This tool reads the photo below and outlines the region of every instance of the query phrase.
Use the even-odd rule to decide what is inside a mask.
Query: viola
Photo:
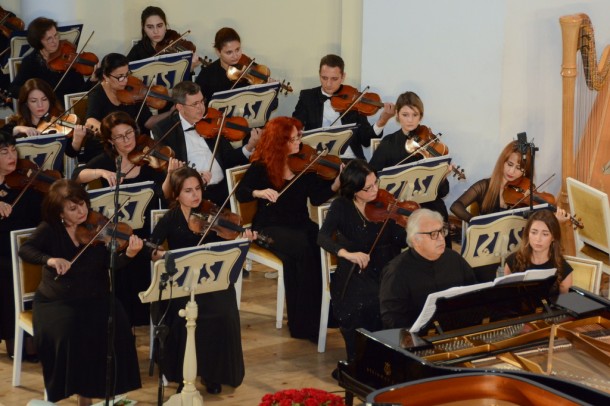
[[[50,55],[47,64],[50,69],[59,72],[64,72],[71,67],[73,69],[84,76],[92,76],[99,59],[95,54],[88,52],[83,52],[79,54],[76,51],[76,46],[67,40],[61,40],[57,51]]]
[[[36,129],[42,133],[40,134],[64,134],[68,138],[72,138],[74,129],[78,124],[79,120],[77,114],[67,114],[59,118],[52,116],[48,113],[42,117]],[[99,132],[85,126],[86,137],[99,136]]]
[[[405,144],[405,148],[408,153],[412,155],[419,154],[425,158],[429,158],[443,156],[448,154],[449,150],[447,146],[439,140],[438,136],[433,133],[429,127],[420,124],[416,129],[412,131],[412,137],[408,139]],[[466,177],[463,169],[458,166],[453,166],[452,170],[453,176],[460,180],[466,179]]]
[[[376,198],[372,201],[365,204],[365,215],[371,222],[384,222],[389,217],[402,227],[406,227],[408,219],[412,212],[420,208],[419,204],[413,201],[397,201],[393,194],[384,189],[379,189]]]
[[[175,53],[189,51],[195,54],[196,52],[196,46],[190,41],[183,38],[186,35],[190,33],[190,30],[181,35],[175,30],[168,29],[163,40],[156,45],[155,48],[156,55],[167,53]],[[203,58],[198,57],[198,61],[201,63],[202,67],[206,67],[213,62],[207,56]]]
[[[25,25],[24,21],[17,17],[14,13],[7,11],[0,7],[0,30],[5,37],[10,38],[13,31],[22,31],[25,29]]]
[[[203,200],[198,210],[192,210],[188,220],[188,226],[191,231],[197,234],[203,234],[209,229],[215,231],[218,236],[226,240],[234,240],[246,229],[241,226],[241,218],[238,214],[234,213],[227,209],[219,210],[218,206],[209,200]],[[256,242],[263,247],[269,247],[274,241],[270,238],[259,233]]]
[[[152,139],[148,135],[140,134],[136,140],[136,146],[128,155],[129,161],[135,165],[140,166],[146,164],[159,171],[165,171],[169,163],[169,159],[175,156],[174,151],[168,146],[162,145]]]
[[[271,73],[269,68],[267,66],[255,63],[254,61],[243,53],[237,64],[228,67],[227,72],[227,76],[230,80],[235,81],[241,78],[253,85],[267,83],[274,80],[270,78]],[[292,87],[290,86],[290,82],[286,83],[283,80],[280,85],[281,90],[286,94],[293,91]]]
[[[293,173],[300,173],[304,171],[310,172],[314,172],[319,176],[327,180],[331,180],[337,177],[340,171],[342,162],[339,156],[331,155],[326,155],[322,157],[319,157],[319,153],[312,147],[306,144],[302,144],[299,152],[288,156],[288,166]],[[312,166],[311,163],[317,159],[317,160]]]
[[[134,76],[127,76],[127,84],[124,89],[117,90],[116,95],[120,103],[129,105],[141,102],[146,98],[145,103],[150,107],[158,110],[164,108],[168,102],[176,103],[174,99],[169,96],[169,91],[165,86],[159,85],[154,85],[151,87],[149,92],[148,86],[145,85],[142,80]]]
[[[352,109],[363,115],[368,116],[376,114],[378,110],[384,106],[379,95],[371,92],[362,93],[357,89],[351,86],[346,85],[342,85],[338,91],[331,96],[331,105],[335,111],[342,113]]]
[[[11,188],[16,189],[23,189],[27,187],[30,187],[42,193],[47,193],[52,183],[61,178],[62,177],[60,172],[56,170],[41,170],[37,164],[29,160],[20,158],[17,162],[16,169],[5,177],[5,184]]]
[[[129,238],[133,233],[133,229],[127,223],[119,222],[116,225],[105,216],[97,211],[90,210],[87,217],[86,221],[76,227],[76,238],[80,244],[95,245],[103,244],[106,245],[110,243],[113,233],[116,237],[119,252],[126,249],[129,244]],[[144,245],[156,250],[162,248],[158,245],[144,240]]]
[[[505,203],[512,208],[519,207],[525,207],[530,205],[532,201],[537,204],[542,204],[547,203],[550,210],[556,212],[557,210],[555,197],[552,194],[544,192],[538,192],[534,190],[533,197],[530,194],[531,180],[523,175],[522,177],[506,184],[502,194]],[[575,228],[585,228],[581,221],[570,214],[570,221]]]
[[[195,128],[198,134],[205,138],[211,139],[216,137],[220,128],[222,121],[223,114],[219,110],[212,108],[208,108],[206,116],[201,120],[195,124]],[[226,117],[221,132],[221,134],[231,142],[243,140],[248,134],[250,130],[247,120],[242,117]]]

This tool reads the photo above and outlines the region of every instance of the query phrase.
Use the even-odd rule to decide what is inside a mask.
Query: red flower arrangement
[[[265,394],[259,406],[345,406],[343,398],[325,391],[311,388],[298,389],[289,389],[277,392],[273,394]]]

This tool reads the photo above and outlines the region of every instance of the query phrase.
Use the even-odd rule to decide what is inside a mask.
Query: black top
[[[207,104],[214,93],[231,89],[234,82],[227,77],[227,71],[220,65],[220,59],[218,59],[206,67],[202,68],[195,81],[196,83],[200,85]],[[250,85],[246,82],[242,81],[235,86],[235,88],[244,87]]]
[[[415,322],[422,310],[428,294],[444,290],[452,287],[470,285],[476,283],[475,275],[468,263],[455,251],[447,249],[437,261],[431,261],[421,256],[413,249],[409,249],[395,258],[383,269],[380,293],[381,316],[384,328],[409,328]]]
[[[67,273],[55,279],[57,273],[55,269],[46,265],[48,258],[62,258],[71,261],[85,245],[75,246],[63,224],[52,225],[43,221],[37,228],[32,235],[21,247],[19,254],[26,262],[43,265],[42,279],[37,291],[50,301],[58,300],[97,297],[102,297],[108,294],[109,279],[108,275],[109,255],[107,248],[102,244],[89,246],[73,264]],[[123,267],[130,259],[122,252],[117,257],[117,269]]]
[[[22,63],[17,74],[10,87],[10,92],[14,98],[18,97],[21,86],[29,79],[34,78],[38,78],[44,80],[53,88],[55,87],[63,75],[63,72],[56,72],[49,69],[46,62],[39,51],[34,51],[23,58]],[[91,86],[91,82],[86,82],[83,76],[74,70],[69,70],[59,87],[55,92],[58,100],[63,107],[64,101],[64,95],[88,90]]]
[[[478,204],[481,215],[499,212],[503,210],[500,206],[499,197],[492,210],[487,212],[483,211],[483,202],[489,186],[490,180],[489,178],[480,180],[474,184],[467,190],[451,205],[450,210],[459,218],[464,221],[469,222],[473,215],[467,211],[467,207],[475,202]]]
[[[125,104],[115,105],[111,102],[103,88],[99,86],[89,94],[86,117],[96,119],[101,122],[108,114],[117,111],[122,111],[127,113],[134,119],[136,118],[142,104],[142,102],[130,105]],[[144,106],[137,122],[141,132],[147,132],[145,124],[152,115],[148,107]]]
[[[505,263],[511,271],[512,273],[517,272],[523,272],[532,269],[537,269],[544,270],[542,269],[560,268],[553,263],[555,262],[550,259],[546,262],[542,264],[532,264],[529,260],[525,269],[519,270],[516,269],[516,253],[511,253],[506,259]],[[571,265],[564,259],[562,259],[561,269],[558,269],[557,280],[551,289],[550,294],[553,295],[557,295],[559,292],[559,286],[562,281],[572,273],[573,269]]]
[[[292,116],[300,120],[304,126],[304,130],[316,129],[322,127],[324,106],[326,100],[326,96],[322,94],[321,85],[316,88],[301,90],[298,101]],[[350,124],[354,123],[358,125],[354,130],[349,145],[354,153],[359,158],[364,159],[363,147],[369,147],[372,138],[379,138],[382,134],[376,135],[366,116],[358,114],[354,109],[345,115],[341,120],[341,124]]]
[[[13,208],[10,216],[0,220],[0,244],[2,251],[1,257],[11,258],[10,246],[10,232],[16,230],[24,229],[34,227],[40,222],[41,216],[41,209],[42,195],[31,188],[29,188]],[[15,201],[21,190],[13,189],[9,188],[4,182],[0,186],[0,201],[11,204]],[[12,272],[11,268],[6,270],[2,269],[2,272]]]
[[[154,56],[156,53],[155,49],[151,46],[150,41],[145,41],[141,39],[133,46],[127,55],[127,58],[130,62],[133,61],[144,59]]]
[[[324,180],[313,173],[305,173],[298,179],[280,196],[276,202],[268,205],[269,201],[265,199],[257,199],[257,210],[253,220],[253,229],[257,230],[262,228],[271,226],[300,227],[310,219],[307,205],[308,197],[314,206],[320,205],[332,197],[335,193],[331,188],[333,181]],[[269,188],[274,188],[268,177],[266,169],[261,163],[254,162],[245,173],[236,191],[236,197],[241,202],[256,200],[252,195],[253,190],[261,190]],[[289,181],[285,181],[283,188],[287,185]]]

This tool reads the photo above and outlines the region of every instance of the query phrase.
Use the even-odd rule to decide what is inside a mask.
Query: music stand
[[[171,396],[165,405],[198,406],[204,403],[201,395],[194,385],[197,375],[197,363],[195,339],[195,332],[198,307],[195,301],[195,295],[208,293],[227,289],[229,285],[237,280],[242,269],[250,243],[247,239],[239,239],[214,243],[174,250],[168,252],[175,263],[175,269],[166,269],[166,260],[155,261],[153,277],[150,286],[146,291],[139,294],[140,299],[144,304],[160,300],[190,296],[190,300],[184,309],[179,310],[179,315],[186,319],[187,336],[183,367],[183,379],[184,387],[181,393]],[[166,273],[171,275],[169,282],[173,290],[170,294],[169,289],[159,289]]]

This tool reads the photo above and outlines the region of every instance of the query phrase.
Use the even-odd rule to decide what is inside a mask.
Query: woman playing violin
[[[107,325],[109,302],[109,282],[108,271],[110,252],[104,245],[89,246],[75,261],[71,262],[85,245],[78,237],[77,228],[87,220],[90,204],[88,195],[82,186],[72,180],[60,179],[52,185],[43,203],[43,221],[20,249],[19,255],[26,261],[43,266],[41,282],[35,294],[33,309],[34,340],[42,363],[45,388],[49,401],[56,402],[76,394],[80,396],[78,405],[91,405],[91,398],[104,398],[106,391],[106,365]],[[137,356],[134,341],[128,321],[120,301],[115,301],[115,392],[110,395],[129,392],[141,386]],[[142,249],[143,243],[137,236],[132,235],[126,250],[117,256],[117,265],[119,270]]]
[[[229,284],[229,289],[195,296],[200,310],[198,314],[196,334],[197,362],[197,369],[209,392],[216,394],[221,392],[221,383],[235,387],[241,385],[244,375],[244,368],[239,315],[236,302],[234,284]],[[155,228],[151,240],[160,243],[166,240],[170,249],[175,249],[196,246],[202,236],[190,230],[188,223],[191,212],[201,206],[203,199],[204,182],[196,169],[185,166],[173,171],[170,178],[171,196],[170,210],[164,215]],[[186,332],[184,325],[184,319],[178,316],[178,310],[184,307],[189,298],[172,299],[165,323],[171,328],[164,345],[164,353],[157,356],[161,361],[160,369],[167,379],[173,382],[183,382],[182,370]],[[153,254],[153,259],[159,259],[164,253],[160,250]],[[211,232],[205,242],[219,239]],[[160,302],[159,307],[165,310],[166,304]],[[250,231],[247,237],[254,237]]]
[[[231,66],[238,64],[242,55],[241,40],[239,35],[233,28],[223,27],[215,34],[215,38],[213,46],[218,58],[218,59],[206,67],[202,68],[196,79],[196,83],[200,85],[205,99],[209,101],[214,93],[231,89],[233,83],[227,76],[227,69]],[[234,87],[243,87],[248,85],[246,81],[241,81]]]
[[[12,231],[36,226],[40,220],[40,206],[42,199],[41,195],[29,188],[16,205],[12,206],[21,191],[8,186],[6,180],[16,170],[18,158],[15,139],[10,132],[0,128],[0,244],[3,248],[0,252],[0,339],[5,341],[6,349],[9,356],[13,356],[15,317],[12,265],[12,257],[10,247],[10,232]],[[27,355],[24,359],[31,359],[35,353],[34,345],[30,339],[25,339]]]
[[[160,44],[169,43],[172,41],[167,41],[166,34],[168,32],[167,25],[167,21],[165,13],[160,7],[152,6],[148,6],[141,12],[141,26],[142,38],[132,47],[127,56],[129,61],[139,60],[151,57],[157,54],[156,47]],[[191,71],[201,64],[198,55],[194,54],[191,65]]]
[[[18,99],[17,114],[8,118],[7,122],[7,126],[12,126],[12,132],[14,136],[32,136],[39,135],[53,119],[59,116],[63,110],[58,102],[54,93],[48,83],[41,79],[35,78],[27,80],[20,90]],[[67,156],[74,157],[77,155],[86,134],[86,130],[84,126],[80,125],[76,125],[71,131],[72,139],[68,144],[65,152]]]
[[[338,267],[331,281],[331,293],[334,314],[340,323],[340,329],[345,341],[348,361],[354,358],[355,352],[355,329],[364,327],[371,332],[381,329],[379,301],[380,270],[406,246],[406,230],[390,219],[370,256],[369,253],[382,227],[382,222],[375,223],[366,217],[365,206],[376,199],[379,188],[379,182],[373,168],[363,160],[356,159],[349,162],[341,172],[340,181],[339,197],[333,201],[318,235],[318,242],[322,248],[338,257]]]
[[[317,242],[318,226],[309,218],[307,202],[309,198],[313,205],[319,205],[330,199],[339,188],[338,177],[333,180],[325,180],[310,172],[304,173],[288,186],[297,175],[288,166],[288,156],[299,152],[302,126],[298,120],[290,117],[278,117],[269,121],[264,128],[260,141],[251,159],[252,163],[245,174],[236,191],[236,196],[239,201],[245,202],[254,200],[258,203],[252,226],[255,230],[271,237],[275,243],[269,249],[282,260],[284,268],[284,278],[288,316],[288,325],[292,337],[310,339],[316,343],[319,329],[321,296],[321,275],[319,253]]]
[[[133,151],[136,146],[136,139],[139,135],[136,123],[127,113],[120,111],[112,112],[102,120],[101,129],[101,138],[105,151],[88,162],[83,166],[79,166],[73,174],[73,179],[80,183],[88,183],[99,178],[103,187],[112,186],[116,184],[117,157],[121,156],[121,165],[120,172],[125,175],[121,180],[122,185],[148,181],[153,181],[155,196],[151,201],[145,211],[145,222],[143,227],[133,231],[142,239],[149,237],[150,223],[150,210],[159,209],[159,199],[163,199],[161,185],[166,177],[164,173],[159,172],[147,165],[139,166],[129,161],[129,153]],[[147,289],[150,282],[149,262],[147,256],[140,254],[129,264],[129,271],[117,275],[117,295],[121,300],[126,310],[132,325],[148,325],[149,317],[148,305],[142,304],[138,297],[138,293]]]
[[[424,106],[422,101],[416,93],[408,91],[398,97],[395,105],[396,119],[401,128],[397,131],[384,137],[372,157],[370,161],[371,166],[377,171],[398,164],[399,162],[406,163],[417,161],[424,157],[420,154],[414,154],[410,158],[406,159],[410,154],[405,147],[407,141],[417,136],[418,132],[426,127],[420,125],[424,115]],[[443,199],[449,192],[449,182],[445,178],[439,186],[437,198],[430,202],[424,203],[420,206],[439,212],[442,215],[445,222],[448,222],[448,212]],[[448,235],[445,239],[448,248],[451,248],[451,239]]]
[[[41,79],[48,83],[51,87],[56,87],[64,73],[51,70],[47,64],[55,55],[58,51],[60,45],[59,34],[56,21],[43,17],[38,17],[31,22],[28,26],[27,32],[27,39],[34,51],[24,57],[18,73],[11,84],[10,93],[15,96],[19,94],[20,89],[28,79],[35,78]],[[74,70],[70,70],[55,91],[58,100],[63,106],[64,95],[88,90],[91,86],[90,82],[86,82],[83,75]]]
[[[543,209],[532,213],[527,222],[517,251],[507,256],[504,270],[506,274],[526,271],[530,269],[546,269],[557,268],[557,280],[552,289],[550,294],[567,293],[572,285],[572,268],[562,256],[561,243],[561,232],[559,222],[556,216],[549,210]]]

